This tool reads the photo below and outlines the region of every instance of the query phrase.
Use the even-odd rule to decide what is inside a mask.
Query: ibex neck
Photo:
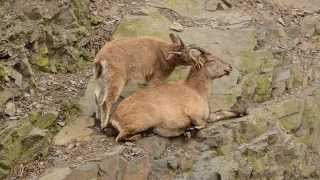
[[[199,70],[191,69],[188,75],[186,82],[189,86],[197,91],[202,97],[207,98],[209,97],[211,90],[211,80],[207,75],[204,69],[205,68],[203,68]]]

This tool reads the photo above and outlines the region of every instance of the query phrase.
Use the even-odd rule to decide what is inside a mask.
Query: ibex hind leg
[[[184,133],[184,129],[172,129],[158,128],[154,128],[153,131],[154,133],[159,135],[163,137],[176,137],[182,135]]]
[[[121,78],[118,78],[122,76],[120,76],[116,79],[114,79],[108,80],[108,83],[107,92],[103,101],[103,112],[105,112],[105,115],[103,120],[101,123],[101,129],[103,129],[107,127],[108,126],[111,113],[112,106],[116,103],[119,98],[122,91],[125,85],[125,80]]]
[[[119,132],[116,138],[116,142],[118,142],[118,143],[122,141],[125,141],[126,139],[129,135],[129,133],[128,132],[123,130],[119,130]]]

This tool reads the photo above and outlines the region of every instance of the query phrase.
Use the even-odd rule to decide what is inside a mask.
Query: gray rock
[[[118,146],[111,152],[106,154],[105,158],[101,160],[102,161],[98,164],[99,168],[99,174],[101,177],[101,179],[119,179],[128,180],[133,179],[142,180],[147,179],[147,178],[151,172],[151,166],[150,161],[148,156],[141,156],[143,157],[134,158],[129,161],[122,157],[121,153],[123,152],[124,148],[123,146]]]
[[[14,116],[16,112],[16,107],[14,103],[13,102],[9,102],[6,104],[5,111],[4,109],[5,114],[10,116]]]
[[[283,0],[275,0],[274,3],[283,8],[297,9],[306,11],[311,13],[312,12],[317,11],[319,6],[320,6],[320,2],[317,0],[309,0],[301,1]]]
[[[320,22],[316,22],[315,29],[315,33],[318,35],[320,35]]]
[[[98,163],[99,169],[99,173],[102,179],[121,179],[125,170],[126,166],[126,160],[120,156],[121,152],[125,149],[124,148],[123,146],[118,146],[111,151],[106,154],[105,158],[102,159],[100,163]]]
[[[177,22],[173,22],[173,23],[170,27],[170,29],[178,32],[182,32],[184,29],[184,28],[181,24]]]
[[[55,168],[54,168],[46,170],[46,172],[38,179],[41,180],[65,180],[65,179],[72,171],[70,168],[66,167],[57,167]]]
[[[204,153],[203,155],[193,166],[193,171],[189,177],[190,180],[195,179],[202,180],[206,180],[217,179],[215,180],[224,179],[233,179],[235,178],[233,172],[238,166],[238,164],[233,160],[231,156],[226,156],[211,158],[213,157],[207,157]]]
[[[30,159],[32,157],[34,157],[41,154],[41,155],[46,156],[48,152],[49,144],[49,135],[47,132],[47,130],[43,130],[38,128],[33,128],[29,134],[22,140],[22,144],[24,149],[24,152],[21,158],[23,158],[22,159],[26,157]]]
[[[151,156],[156,159],[160,158],[163,153],[164,152],[166,148],[168,143],[169,143],[168,139],[162,137],[156,136],[151,136],[149,137],[143,138],[137,142],[137,145],[143,149],[151,155],[149,156]]]
[[[173,170],[177,170],[179,168],[179,164],[177,158],[176,157],[172,157],[168,159],[167,162],[168,167]]]
[[[89,163],[81,165],[73,170],[72,171],[72,172],[65,177],[64,180],[97,180],[98,178],[98,165],[93,163]]]
[[[222,4],[217,0],[210,0],[206,2],[205,5],[205,10],[210,11],[216,11],[219,4]]]
[[[150,175],[150,179],[155,180],[172,180],[173,178],[173,177],[170,172],[170,171],[167,166],[167,161],[163,159],[159,160],[152,161],[152,171]]]
[[[22,81],[23,83],[22,78],[23,78],[22,74],[21,74],[14,69],[12,68],[8,68],[8,76],[12,78],[12,80],[13,78],[15,83],[18,87],[22,87]]]
[[[318,24],[320,20],[320,16],[306,16],[303,20],[301,24],[301,30],[303,34],[307,37],[310,37],[316,33],[316,24]]]
[[[2,105],[4,104],[11,98],[18,95],[18,90],[16,89],[5,89],[1,91],[0,92],[0,104]]]

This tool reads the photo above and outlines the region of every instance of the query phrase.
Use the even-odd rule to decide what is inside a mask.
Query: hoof
[[[204,125],[200,125],[202,126],[195,126],[194,128],[198,130],[204,129],[206,126]]]

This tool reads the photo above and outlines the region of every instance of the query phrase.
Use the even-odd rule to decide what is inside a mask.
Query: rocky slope
[[[0,59],[1,100],[0,159],[0,178],[11,172],[9,179],[97,179],[320,179],[320,161],[320,103],[320,3],[316,0],[297,1],[283,0],[245,0],[204,0],[194,1],[156,0],[137,1],[129,0],[107,1],[99,0],[85,1],[45,1],[34,0],[24,1],[0,1],[1,32]],[[168,39],[168,33],[173,31],[178,33],[187,44],[195,43],[211,51],[232,64],[235,69],[230,76],[214,81],[210,103],[211,111],[233,107],[241,107],[241,102],[236,101],[238,96],[242,97],[242,101],[249,106],[249,114],[241,118],[211,122],[208,128],[200,131],[187,133],[192,138],[184,137],[169,139],[151,135],[133,143],[115,144],[114,140],[86,127],[94,121],[87,116],[92,114],[93,107],[91,90],[94,86],[94,82],[89,80],[91,75],[87,63],[105,41],[114,38],[147,35]],[[173,73],[169,80],[183,79],[189,69],[181,67]],[[139,88],[131,85],[123,94],[126,96]],[[34,81],[38,88],[31,86]],[[36,160],[28,163],[30,159]]]

